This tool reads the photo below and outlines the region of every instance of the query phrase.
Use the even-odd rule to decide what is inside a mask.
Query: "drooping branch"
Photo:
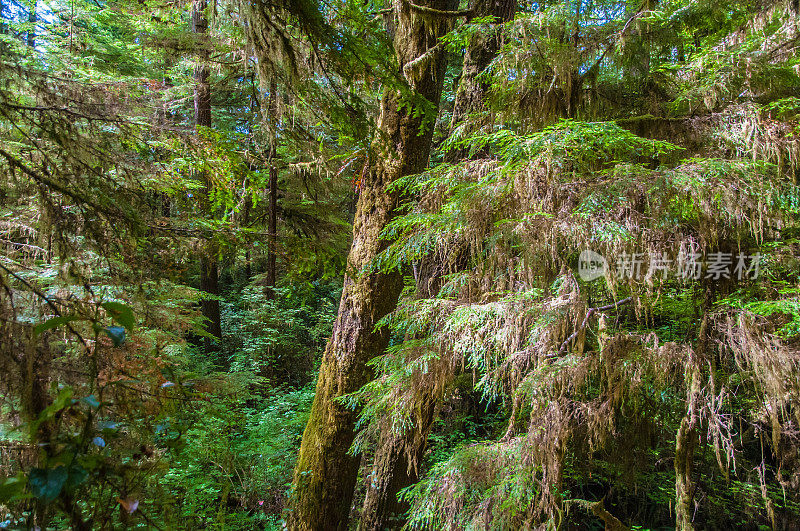
[[[415,68],[419,67],[421,71],[438,53],[442,51],[444,47],[442,43],[440,42],[426,51],[426,52],[409,62],[403,65],[403,74],[407,81],[413,85],[413,80],[410,76],[410,72]]]

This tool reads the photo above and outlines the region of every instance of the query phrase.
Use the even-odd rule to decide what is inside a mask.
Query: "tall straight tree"
[[[37,0],[31,0],[28,9],[28,18],[29,28],[27,33],[26,42],[27,45],[32,48],[35,47],[36,26],[37,18]]]
[[[212,127],[211,110],[211,95],[208,38],[207,0],[197,0],[193,3],[192,18],[192,31],[198,40],[198,62],[194,72],[194,112],[195,126],[198,131],[203,127]],[[202,313],[205,318],[208,333],[217,338],[221,338],[221,323],[219,301],[215,298],[219,294],[217,254],[216,246],[210,238],[205,244],[200,259],[201,272],[200,289],[214,297],[203,299],[201,303]],[[201,196],[200,206],[207,214],[211,214],[211,208],[208,196],[211,184],[205,171],[199,174],[205,188]],[[206,353],[215,349],[214,340],[207,337],[204,341]]]
[[[277,90],[277,80],[273,77],[270,87],[268,111],[269,129],[269,139],[270,143],[268,159],[269,167],[269,197],[267,275],[266,280],[268,298],[272,299],[276,295],[274,290],[277,279],[277,189],[278,185],[277,152],[278,109]]]
[[[418,478],[416,464],[420,462],[426,447],[426,440],[435,419],[436,404],[439,398],[431,395],[419,412],[418,422],[402,434],[396,433],[389,424],[381,433],[375,455],[359,526],[361,531],[386,529],[401,521],[400,516],[408,510],[408,504],[398,499],[399,491],[416,482]],[[495,23],[485,30],[473,34],[466,48],[451,121],[451,132],[474,113],[484,110],[486,94],[489,84],[478,77],[490,64],[500,46],[500,24],[513,19],[517,6],[517,0],[473,0],[470,5],[471,17],[493,16]],[[439,280],[428,278],[423,281],[418,293],[423,297],[434,296],[426,288]],[[465,156],[458,150],[451,150],[446,157],[449,162]],[[463,124],[475,127],[480,124]]]
[[[358,390],[372,378],[372,370],[366,363],[385,349],[390,335],[385,329],[375,330],[376,323],[395,308],[403,284],[400,272],[384,273],[371,268],[372,261],[387,245],[380,233],[395,216],[402,199],[399,193],[390,189],[390,184],[401,176],[417,173],[427,165],[430,150],[435,114],[441,95],[445,66],[443,49],[439,40],[452,26],[457,4],[456,0],[428,0],[417,3],[397,0],[393,8],[397,24],[393,42],[400,75],[407,81],[408,89],[387,89],[382,98],[378,126],[378,137],[373,146],[375,163],[361,183],[353,230],[353,237],[338,315],[322,360],[312,410],[302,440],[287,517],[290,529],[346,529],[360,460],[348,453],[353,440],[357,413],[341,402],[340,398]]]

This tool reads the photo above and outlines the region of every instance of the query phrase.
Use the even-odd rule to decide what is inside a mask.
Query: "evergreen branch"
[[[0,267],[8,274],[21,283],[28,289],[47,304],[53,311],[56,316],[63,317],[63,315],[59,308],[44,293],[29,282],[15,273],[10,269],[1,263],[0,262]],[[70,332],[75,335],[87,350],[89,350],[89,345],[80,333],[76,331],[68,321],[65,325]]]

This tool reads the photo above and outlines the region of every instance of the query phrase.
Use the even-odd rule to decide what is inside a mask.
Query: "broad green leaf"
[[[91,407],[95,408],[99,408],[101,404],[100,403],[98,399],[93,395],[89,395],[89,396],[83,398],[82,401]]]
[[[39,324],[34,327],[34,331],[35,335],[39,335],[45,331],[56,328],[64,324],[74,321],[83,319],[82,317],[75,315],[69,315],[67,316],[60,316],[52,318]]]
[[[15,476],[6,478],[0,482],[0,502],[6,503],[7,502],[18,500],[25,497],[24,491],[27,483],[27,479],[21,471]]]
[[[135,320],[133,311],[130,306],[118,302],[110,301],[102,303],[102,307],[111,315],[111,317],[125,328],[131,330],[135,325]]]
[[[33,468],[29,474],[28,481],[32,494],[44,502],[49,503],[55,500],[58,496],[66,483],[69,474],[66,467],[59,466],[53,469],[49,469]]]

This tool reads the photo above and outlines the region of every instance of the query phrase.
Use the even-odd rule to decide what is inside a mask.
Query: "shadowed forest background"
[[[0,0],[0,529],[681,529],[799,529],[800,512],[800,14],[797,0],[566,0],[547,2],[428,0]],[[587,270],[587,249],[603,269]]]

